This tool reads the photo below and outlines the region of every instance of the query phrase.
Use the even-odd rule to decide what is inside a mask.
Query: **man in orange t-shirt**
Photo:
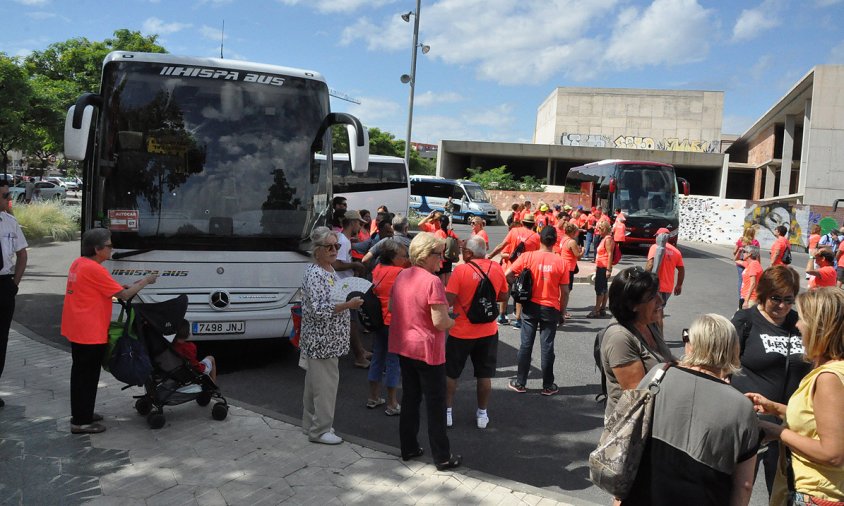
[[[815,262],[819,265],[818,269],[806,271],[806,273],[813,277],[809,280],[808,289],[813,290],[822,287],[836,287],[837,277],[836,269],[833,265],[834,255],[831,251],[822,248],[815,256]]]
[[[540,332],[541,363],[543,387],[541,394],[547,396],[556,394],[559,390],[554,381],[554,343],[557,327],[562,321],[561,308],[566,306],[570,273],[566,263],[560,256],[553,253],[552,248],[558,239],[555,227],[547,227],[541,231],[541,245],[539,251],[529,252],[522,256],[505,272],[508,282],[513,283],[523,270],[529,269],[533,279],[532,292],[530,301],[524,305],[521,332],[521,343],[517,357],[518,367],[517,378],[509,382],[509,388],[520,393],[526,392],[526,383],[531,364],[531,356],[537,330]]]
[[[681,252],[674,246],[666,241],[663,256],[657,270],[657,275],[659,279],[659,286],[658,290],[663,300],[663,305],[665,305],[672,294],[679,296],[681,294],[685,271]],[[658,246],[655,244],[649,248],[646,270],[651,272],[654,268],[654,262],[656,255]],[[668,234],[671,232],[666,228],[660,228],[656,234],[657,236],[661,234]],[[677,281],[675,286],[675,269],[677,272]]]
[[[463,371],[467,358],[471,356],[475,376],[477,380],[477,407],[476,418],[477,428],[485,429],[489,421],[487,410],[491,388],[491,378],[495,375],[497,360],[498,338],[497,324],[495,320],[485,323],[472,323],[466,315],[479,284],[484,277],[489,279],[497,296],[497,300],[506,302],[508,295],[508,287],[503,270],[500,265],[486,258],[486,244],[480,236],[473,236],[467,240],[462,249],[462,256],[465,263],[457,266],[454,270],[446,288],[447,299],[455,314],[455,325],[450,329],[446,344],[446,359],[447,393],[446,397],[447,415],[447,426],[452,426],[452,407],[458,379]]]
[[[626,240],[626,219],[621,209],[616,209],[616,216],[615,221],[612,226],[613,240],[617,243],[624,243]]]
[[[501,243],[489,254],[489,258],[494,258],[497,254],[501,253],[503,267],[506,269],[508,265],[512,262],[511,258],[517,250],[520,254],[539,249],[539,236],[534,230],[535,220],[533,214],[526,214],[521,219],[522,226],[515,225],[510,230]],[[515,320],[512,322],[508,322],[506,315],[506,308],[507,302],[502,302],[498,323],[503,325],[509,323],[517,328],[521,328],[521,304],[515,304],[514,311]],[[524,243],[524,247],[519,245]]]
[[[776,226],[775,232],[776,238],[771,248],[770,254],[771,266],[780,265],[785,265],[782,258],[786,251],[790,246],[787,236],[788,230],[784,225]]]

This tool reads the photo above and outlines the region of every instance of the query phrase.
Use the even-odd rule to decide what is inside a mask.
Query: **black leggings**
[[[93,415],[102,360],[107,348],[106,344],[89,345],[76,343],[71,343],[72,361],[70,384],[71,410],[71,424],[78,425],[91,424]]]

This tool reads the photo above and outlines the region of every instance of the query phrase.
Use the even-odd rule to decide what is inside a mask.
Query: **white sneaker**
[[[477,423],[477,427],[480,429],[485,429],[487,426],[489,422],[489,418],[488,414],[478,414],[476,418]]]
[[[448,428],[453,426],[453,423],[452,412],[447,410],[446,414],[447,416],[446,424]]]
[[[326,432],[318,438],[309,440],[312,442],[331,445],[336,445],[342,443],[343,439],[332,432]]]

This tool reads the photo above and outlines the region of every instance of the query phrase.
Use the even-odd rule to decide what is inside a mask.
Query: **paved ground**
[[[158,431],[149,430],[144,419],[132,410],[132,396],[138,389],[121,390],[121,384],[105,374],[101,379],[97,407],[110,430],[98,435],[72,435],[69,431],[69,353],[43,343],[37,336],[27,337],[12,330],[5,373],[0,381],[0,395],[7,405],[0,409],[0,504],[38,505],[42,504],[145,505],[200,504],[204,506],[244,504],[335,504],[358,503],[381,504],[592,504],[464,468],[454,472],[439,472],[425,460],[402,462],[400,458],[366,442],[328,446],[309,443],[299,427],[243,407],[232,406],[227,419],[221,422],[211,420],[208,409],[190,403],[167,410],[168,426]]]

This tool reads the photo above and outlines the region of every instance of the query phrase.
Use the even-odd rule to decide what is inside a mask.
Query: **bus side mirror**
[[[349,156],[352,172],[359,173],[364,173],[368,171],[369,147],[368,129],[361,127],[359,132],[356,125],[347,124],[346,128],[349,138],[349,145],[350,151]],[[362,132],[362,144],[357,144],[361,139]]]
[[[86,105],[82,111],[81,116],[81,122],[78,127],[74,127],[74,119],[77,115],[76,109],[76,105],[69,108],[65,123],[64,136],[64,155],[66,159],[79,161],[84,160],[88,147],[88,143],[94,108],[92,105]]]
[[[684,196],[688,196],[690,193],[690,185],[686,179],[682,178],[678,178],[678,182],[680,183],[681,190]]]

